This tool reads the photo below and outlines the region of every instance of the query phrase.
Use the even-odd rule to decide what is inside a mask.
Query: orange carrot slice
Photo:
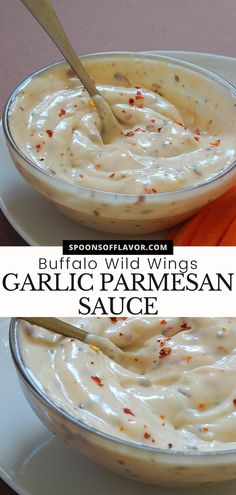
[[[232,222],[236,214],[236,183],[232,187],[221,196],[211,203],[202,208],[196,215],[185,223],[170,230],[167,239],[174,239],[174,244],[178,246],[197,245],[219,245],[221,241],[224,237]]]
[[[173,240],[178,232],[180,230],[181,226],[179,223],[178,225],[171,228],[165,237],[166,240]]]
[[[213,206],[210,211],[206,216],[201,225],[198,231],[193,238],[190,245],[195,246],[215,246],[219,244],[224,236],[231,223],[233,219],[236,214],[236,188],[232,187],[226,194],[215,201],[210,205]]]
[[[201,225],[207,214],[207,212],[205,208],[204,208],[192,218],[187,221],[179,230],[174,239],[174,245],[177,246],[189,246],[196,233],[200,229]]]
[[[220,243],[220,246],[236,246],[236,216],[235,216],[227,231],[222,239]]]

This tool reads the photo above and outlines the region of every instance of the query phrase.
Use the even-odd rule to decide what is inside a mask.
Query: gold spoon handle
[[[107,355],[112,359],[118,362],[122,362],[125,355],[123,351],[118,348],[111,342],[106,338],[100,337],[96,335],[89,333],[66,322],[56,318],[52,317],[17,317],[18,320],[22,320],[34,325],[45,328],[45,329],[61,335],[65,337],[74,338],[84,342],[89,345],[93,345],[99,350]]]
[[[136,363],[134,360],[135,354],[131,352],[125,352],[108,339],[97,335],[91,334],[64,321],[53,317],[17,317],[18,320],[26,321],[34,325],[45,328],[45,329],[66,337],[77,339],[95,347],[117,363],[118,363],[133,371],[136,371],[141,377],[142,371],[140,367],[140,363]],[[172,336],[184,330],[181,329],[176,331],[172,332],[171,336]],[[146,381],[144,384],[146,386],[150,383]]]
[[[59,334],[71,338],[75,338],[84,341],[88,335],[88,333],[81,329],[73,326],[66,322],[53,317],[19,317],[16,319],[26,321],[32,324],[46,329]]]
[[[21,320],[37,326],[42,327],[48,330],[66,337],[78,339],[93,347],[95,351],[100,351],[106,355],[117,363],[122,364],[127,368],[131,367],[132,369],[136,368],[134,360],[134,355],[128,352],[126,353],[119,348],[108,339],[103,337],[88,333],[81,329],[73,326],[68,323],[56,318],[52,317],[17,317],[17,320]],[[139,372],[139,369],[136,370]]]
[[[50,0],[21,0],[22,2],[28,9],[55,43],[63,55],[75,72],[90,95],[92,97],[99,94],[99,93],[79,59],[68,38],[59,20]]]

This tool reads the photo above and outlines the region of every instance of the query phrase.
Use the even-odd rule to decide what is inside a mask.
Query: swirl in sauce
[[[25,324],[21,326],[20,343],[23,359],[31,374],[51,400],[74,417],[99,430],[118,438],[158,448],[173,449],[181,451],[198,450],[203,451],[235,449],[236,445],[236,318],[169,318],[165,320],[157,318],[68,318],[67,320],[87,331],[109,339],[123,350],[134,354],[135,370],[125,368],[95,349],[91,346],[72,339],[55,336],[45,330]],[[182,331],[171,338],[173,331]]]
[[[155,88],[117,86],[107,85],[97,85],[98,89],[110,105],[122,128],[121,135],[104,145],[101,138],[102,126],[95,104],[70,71],[60,68],[54,69],[32,79],[24,89],[17,96],[11,109],[10,123],[13,136],[20,149],[32,160],[49,173],[85,187],[117,193],[125,193],[150,194],[175,190],[194,185],[214,176],[231,162],[235,153],[235,139],[229,130],[220,132],[211,122],[209,129],[196,127],[188,122],[195,119],[190,110],[187,121],[181,110],[168,99],[161,96]]]

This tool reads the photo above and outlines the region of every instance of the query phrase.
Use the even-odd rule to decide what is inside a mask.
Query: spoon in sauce
[[[129,369],[143,373],[144,373],[145,369],[142,370],[142,365],[139,359],[137,364],[135,359],[136,355],[132,352],[124,351],[115,345],[110,339],[84,331],[83,329],[74,326],[62,320],[52,317],[17,317],[18,320],[21,320],[61,335],[68,338],[77,339],[87,344],[94,350],[97,352],[101,351],[111,359]],[[171,337],[184,330],[180,328],[173,331],[167,335]],[[163,337],[165,334],[163,331]]]
[[[110,143],[114,139],[120,136],[122,129],[111,108],[107,102],[102,96],[97,89],[76,53],[67,36],[53,7],[50,0],[21,0],[23,3],[51,38],[63,55],[87,91],[94,102],[102,122],[102,138],[104,144]]]
[[[19,317],[16,319],[20,320],[25,321],[29,323],[61,335],[68,338],[77,339],[91,346],[94,350],[102,352],[112,359],[120,364],[124,362],[125,359],[132,357],[134,357],[133,353],[123,351],[107,338],[103,337],[90,333],[89,333],[78,327],[76,327],[66,322],[56,318],[52,317]]]

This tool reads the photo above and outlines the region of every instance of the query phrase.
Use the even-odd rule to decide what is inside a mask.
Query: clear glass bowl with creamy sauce
[[[99,169],[94,171],[92,187],[83,186],[83,181],[75,183],[66,177],[60,176],[27,155],[27,147],[21,126],[23,121],[23,112],[16,103],[18,98],[27,91],[31,83],[38,86],[49,77],[53,82],[53,75],[61,71],[68,72],[68,66],[62,62],[51,65],[32,75],[19,85],[8,100],[3,115],[3,126],[6,139],[12,158],[18,170],[31,185],[54,203],[61,212],[72,219],[97,230],[126,235],[139,235],[157,231],[170,227],[188,218],[200,208],[218,197],[230,187],[236,174],[235,158],[236,152],[236,91],[232,85],[206,70],[187,63],[161,56],[128,52],[110,52],[83,56],[83,62],[98,86],[104,84],[118,87],[137,88],[136,98],[141,98],[139,86],[151,90],[160,98],[164,98],[181,111],[183,121],[176,123],[183,129],[191,129],[192,135],[191,139],[187,137],[187,151],[181,155],[178,142],[179,176],[172,169],[172,161],[166,178],[164,168],[160,174],[160,193],[153,187],[145,187],[145,173],[149,182],[149,166],[141,172],[141,182],[144,187],[137,192],[126,191],[127,187],[135,190],[139,188],[139,178],[132,184],[132,170],[128,172],[130,179],[124,193],[121,186],[117,189],[114,184],[114,173],[110,174],[113,191],[109,191],[109,184],[100,188],[103,178]],[[212,136],[210,145],[206,146],[206,161],[210,155],[211,163],[208,174],[204,157],[201,152],[198,157],[199,139],[206,139],[204,133]],[[167,136],[163,137],[162,147],[170,149],[172,144]],[[139,149],[145,148],[145,135],[139,135],[140,144]],[[188,139],[195,141],[196,148],[188,150]],[[148,156],[148,143],[147,150],[143,152],[143,164]],[[173,141],[177,130],[175,121],[172,134]],[[167,151],[167,158],[175,156],[175,152]],[[133,136],[127,136],[131,149]],[[188,160],[195,163],[190,172]],[[186,178],[181,167],[189,170]],[[50,141],[50,135],[45,133],[46,142]],[[133,98],[128,98],[131,102],[130,107],[134,107]],[[89,174],[93,168],[94,164],[89,164]],[[167,189],[163,191],[162,178]],[[198,128],[203,135],[199,138]],[[23,139],[22,147],[18,144]],[[183,167],[180,162],[183,156]],[[113,164],[111,159],[111,173]]]
[[[33,374],[26,365],[22,356],[20,340],[21,324],[18,320],[12,319],[10,326],[10,344],[12,356],[17,370],[22,389],[30,405],[37,415],[48,428],[76,450],[83,453],[101,465],[123,476],[145,483],[170,486],[190,486],[216,483],[236,478],[236,450],[212,451],[202,451],[198,450],[186,451],[178,451],[174,449],[166,449],[154,448],[150,445],[138,444],[104,433],[80,420],[57,405],[35,379]]]

